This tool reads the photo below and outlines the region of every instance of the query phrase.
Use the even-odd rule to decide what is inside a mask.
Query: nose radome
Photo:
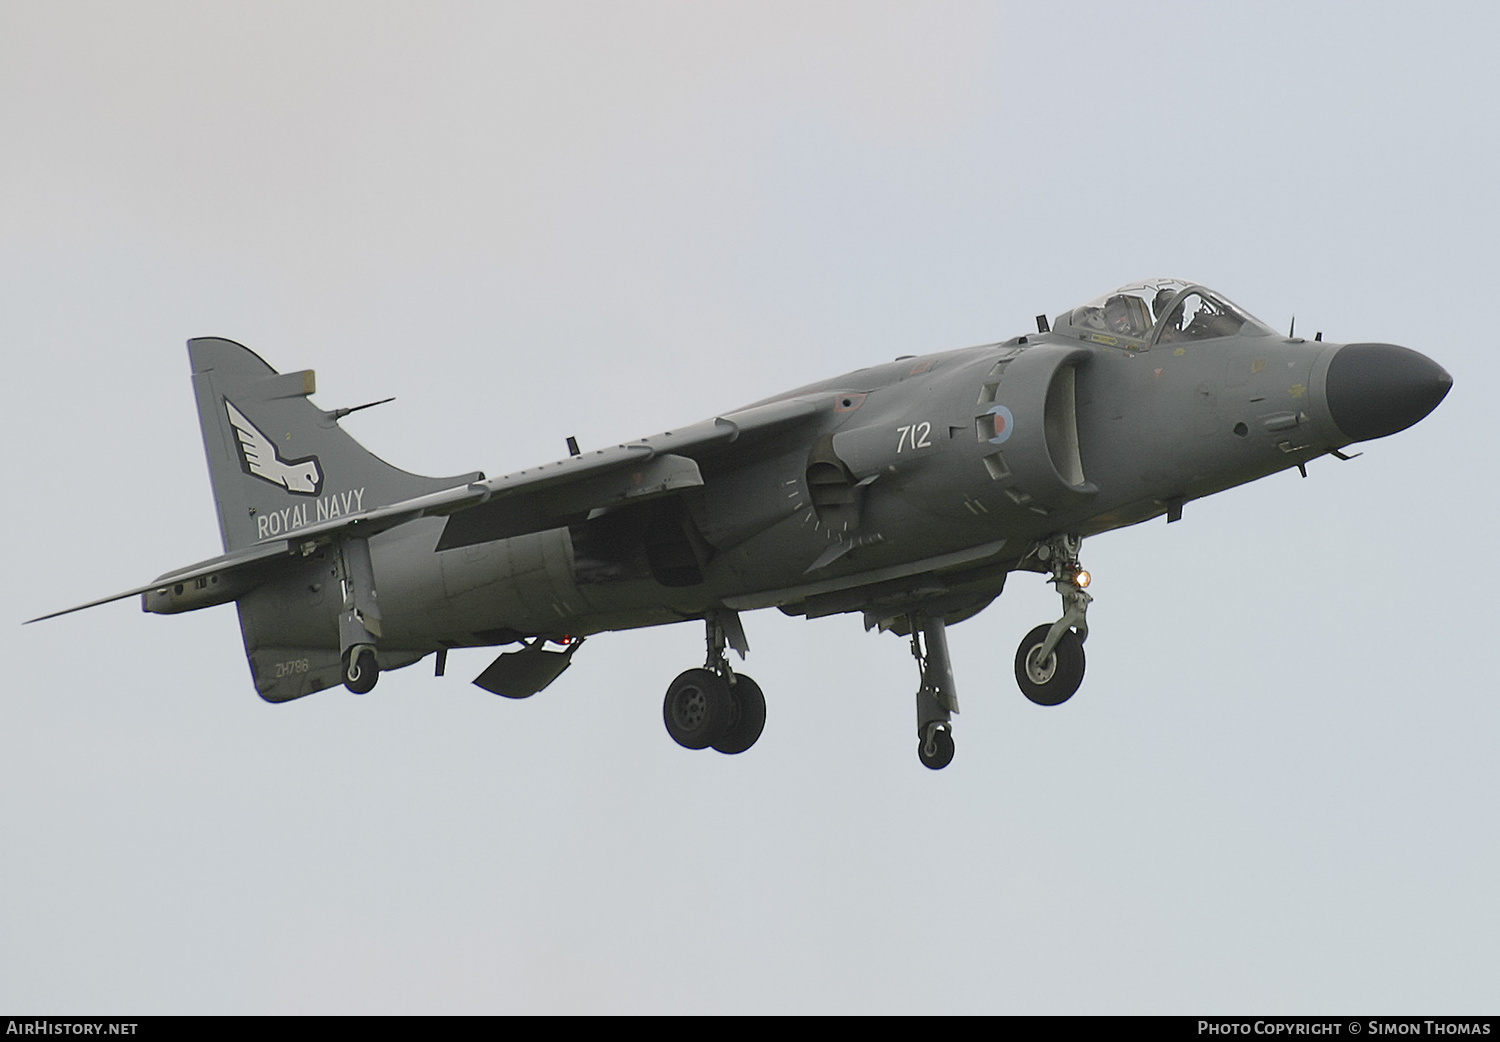
[[[1334,424],[1352,443],[1391,435],[1411,426],[1430,414],[1451,389],[1452,378],[1442,367],[1419,352],[1398,345],[1379,343],[1352,343],[1339,348],[1330,360],[1326,381],[1326,398]]]

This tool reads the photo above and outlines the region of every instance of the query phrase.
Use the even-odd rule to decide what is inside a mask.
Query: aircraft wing
[[[451,516],[435,549],[444,550],[564,526],[608,508],[703,485],[697,461],[789,429],[831,408],[832,395],[814,394],[753,406],[685,427],[531,468],[305,526],[286,533],[284,539],[295,546],[350,530],[369,535],[421,517]]]
[[[164,574],[148,584],[29,620],[40,621],[144,593],[158,600],[152,611],[190,610],[232,600],[258,582],[276,559],[307,552],[316,544],[343,535],[369,536],[422,517],[450,516],[435,549],[444,550],[564,526],[598,511],[703,485],[697,461],[781,432],[832,408],[830,394],[815,394],[755,405],[683,428],[494,478],[486,479],[301,527],[253,546]],[[169,597],[167,592],[181,584],[187,596]]]
[[[829,408],[830,395],[818,394],[762,404],[636,441],[565,459],[536,468],[484,482],[488,494],[481,502],[467,505],[451,516],[437,545],[439,551],[580,522],[598,511],[703,485],[697,461],[793,427]]]

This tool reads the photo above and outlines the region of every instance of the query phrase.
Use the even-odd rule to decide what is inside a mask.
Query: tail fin
[[[316,390],[313,371],[279,374],[250,349],[223,338],[199,338],[188,342],[196,398],[224,548],[230,552],[308,524],[430,493],[482,478],[478,473],[439,479],[417,475],[395,468],[368,451],[337,425],[337,414],[321,410],[307,399]]]

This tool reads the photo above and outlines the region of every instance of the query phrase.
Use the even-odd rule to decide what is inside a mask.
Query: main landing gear
[[[712,748],[722,753],[737,754],[753,746],[763,730],[766,714],[765,698],[759,687],[750,677],[732,672],[725,654],[726,647],[731,647],[743,657],[749,647],[736,612],[726,612],[709,618],[706,623],[708,656],[704,667],[685,671],[674,680],[666,692],[663,708],[664,723],[669,734],[679,745],[689,749]]]
[[[1052,570],[1051,580],[1063,600],[1063,616],[1053,624],[1037,626],[1022,640],[1015,658],[1015,673],[1018,684],[1027,698],[1039,705],[1058,705],[1070,698],[1081,684],[1085,670],[1084,642],[1089,634],[1085,615],[1092,598],[1084,589],[1090,577],[1077,561],[1082,537],[1063,535],[1054,537],[1038,547],[1037,556]]]

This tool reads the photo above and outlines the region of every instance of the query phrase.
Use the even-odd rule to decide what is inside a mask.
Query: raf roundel
[[[993,444],[1001,444],[1008,440],[1013,430],[1014,420],[1010,411],[1005,405],[994,405],[989,410],[994,428],[994,435],[988,439]]]

